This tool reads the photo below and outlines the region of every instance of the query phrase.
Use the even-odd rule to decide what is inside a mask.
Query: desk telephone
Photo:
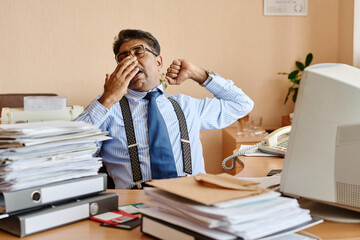
[[[285,126],[274,131],[270,134],[265,137],[264,140],[254,145],[248,147],[244,149],[238,150],[237,152],[223,160],[222,165],[223,168],[228,171],[233,169],[235,165],[235,158],[240,155],[244,155],[250,153],[256,152],[258,150],[265,153],[269,153],[284,157],[286,150],[291,129],[291,126]],[[226,166],[226,162],[230,160],[232,160],[232,165],[229,167]]]

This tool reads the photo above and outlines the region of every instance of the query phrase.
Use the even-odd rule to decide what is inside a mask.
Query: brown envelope
[[[257,195],[269,192],[269,190],[259,187],[258,183],[239,179],[231,175],[224,173],[215,175],[211,174],[200,174],[193,176],[175,178],[169,179],[153,180],[147,183],[150,185],[171,193],[206,205],[210,205],[221,202],[236,199]]]

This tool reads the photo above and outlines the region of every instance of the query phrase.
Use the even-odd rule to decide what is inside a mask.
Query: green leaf
[[[292,99],[295,104],[296,101],[298,92],[298,88],[296,88],[295,87],[294,92]]]
[[[165,73],[161,73],[160,75],[160,79],[159,80],[162,85],[163,85],[164,89],[168,88],[167,87],[166,73],[165,75]]]
[[[303,71],[305,67],[304,64],[298,61],[296,61],[296,64],[299,70],[302,71]]]
[[[305,67],[309,66],[313,59],[313,54],[311,53],[309,53],[306,58],[305,63]]]
[[[291,82],[298,85],[299,83],[300,85],[301,75],[298,75],[296,76],[292,79],[290,79],[290,83]]]
[[[296,77],[299,72],[299,70],[296,70],[292,72],[288,75],[288,79],[290,79],[290,80]]]

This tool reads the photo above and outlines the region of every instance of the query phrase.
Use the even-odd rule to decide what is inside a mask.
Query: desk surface
[[[152,239],[144,235],[140,231],[140,227],[130,230],[117,229],[105,227],[100,227],[99,223],[89,220],[85,220],[79,222],[57,228],[25,237],[24,239],[29,240],[77,240],[82,239],[89,240],[115,240],[124,239],[128,240],[137,239]],[[337,239],[342,240],[347,239],[351,240],[360,239],[360,224],[350,224],[326,222],[307,229],[305,231],[316,235],[324,239]],[[136,203],[148,201],[148,198],[142,190],[109,190],[109,192],[117,192],[119,195],[119,205]],[[2,231],[0,231],[0,240],[19,240],[20,238]]]
[[[153,239],[144,235],[140,231],[140,226],[132,230],[117,229],[106,227],[100,227],[100,223],[90,220],[85,220],[71,224],[28,236],[23,239],[28,240],[95,240],[118,240],[122,239],[126,240],[137,239]],[[147,197],[142,190],[107,190],[110,192],[114,192],[118,193],[119,197],[119,205],[149,201]],[[0,240],[18,240],[22,238],[20,238],[14,235],[5,232],[0,230]]]
[[[241,172],[237,174],[237,176],[248,177],[262,177],[267,176],[267,175],[270,170],[277,169],[282,169],[283,167],[284,158],[276,157],[254,157],[238,156],[236,159],[237,162],[242,169],[242,171]]]

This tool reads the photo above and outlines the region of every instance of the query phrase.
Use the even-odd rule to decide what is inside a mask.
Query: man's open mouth
[[[132,81],[134,81],[138,79],[143,73],[144,75],[144,71],[139,67],[137,67],[139,70],[135,76],[133,77]]]
[[[143,73],[143,71],[139,69],[139,70],[135,76],[137,76]]]

